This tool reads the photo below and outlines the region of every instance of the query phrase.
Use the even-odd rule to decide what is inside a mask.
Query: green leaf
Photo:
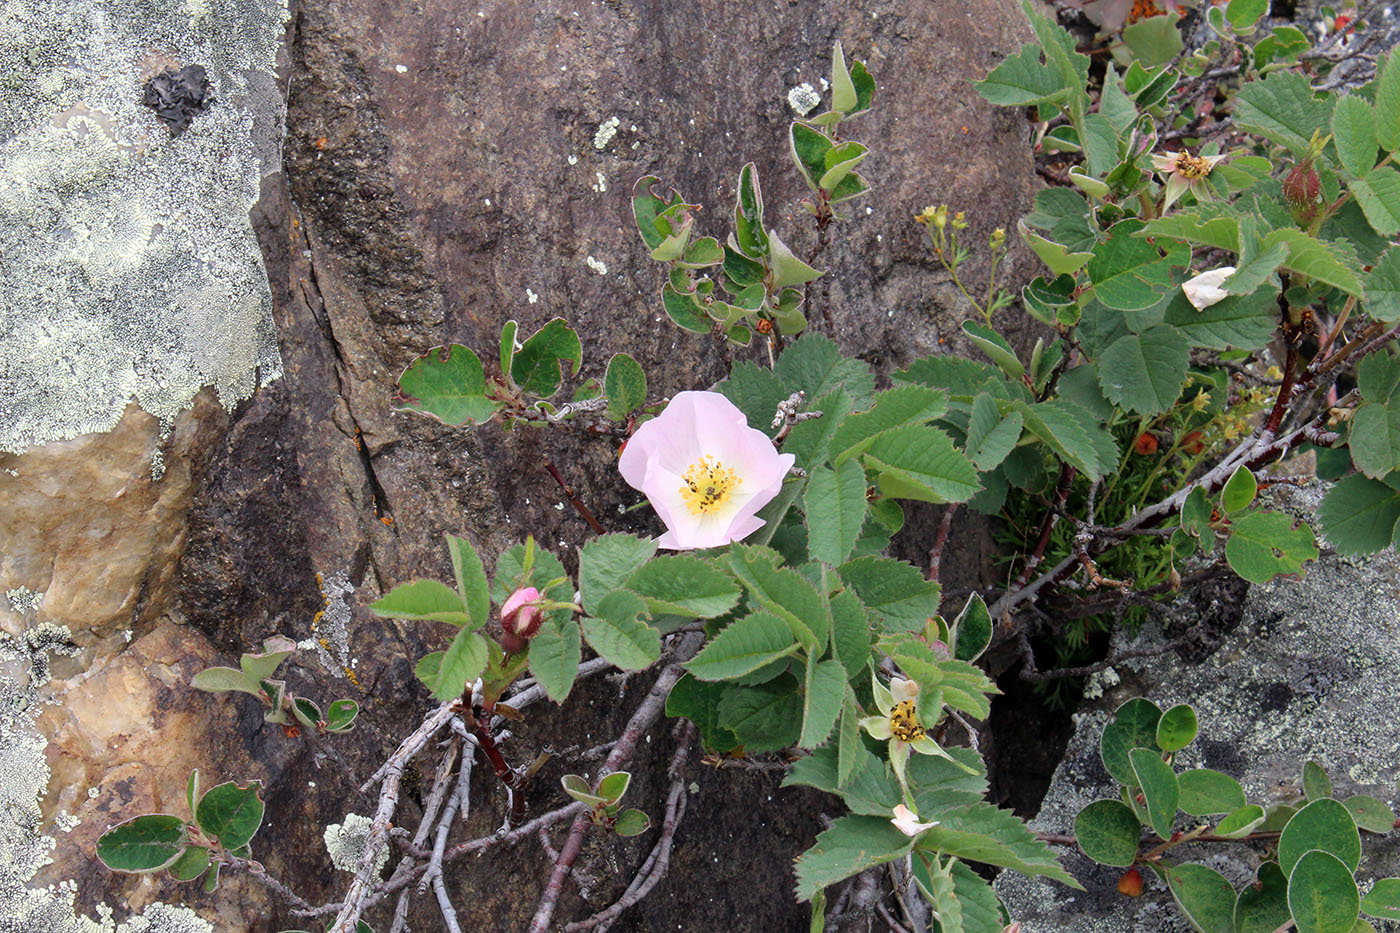
[[[1318,519],[1328,542],[1343,556],[1352,556],[1376,552],[1390,545],[1400,518],[1400,493],[1385,483],[1358,475],[1352,475],[1341,480],[1328,490],[1318,510]]]
[[[1332,797],[1332,783],[1325,769],[1315,761],[1310,760],[1304,763],[1302,771],[1302,783],[1305,797],[1308,801],[1312,801]]]
[[[624,837],[635,836],[647,831],[650,827],[650,818],[646,813],[638,809],[625,809],[617,816],[613,831],[619,836]]]
[[[1055,276],[1074,275],[1094,258],[1093,251],[1073,252],[1067,247],[1032,231],[1024,221],[1018,221],[1017,227],[1019,235]]]
[[[1156,728],[1163,712],[1152,702],[1142,698],[1133,698],[1121,705],[1115,713],[1114,719],[1105,727],[1101,737],[1100,749],[1103,762],[1110,775],[1120,783],[1133,787],[1138,787],[1138,781],[1129,757],[1129,751],[1134,748],[1156,749]]]
[[[1365,279],[1366,309],[1373,318],[1388,323],[1400,318],[1400,246],[1393,246],[1385,251],[1367,274]],[[1400,59],[1399,54],[1395,58]]]
[[[672,284],[668,283],[662,287],[662,300],[663,308],[669,318],[678,326],[691,332],[705,334],[713,330],[714,321],[702,312],[691,295],[681,293]]]
[[[844,112],[852,111],[857,106],[857,94],[850,73],[847,67],[841,44],[838,39],[834,45],[832,55],[832,108]]]
[[[183,855],[186,840],[185,821],[175,815],[151,814],[132,818],[109,829],[97,839],[96,855],[111,870],[135,873],[157,871],[168,867]]]
[[[1150,822],[1155,832],[1163,839],[1169,838],[1179,803],[1180,791],[1176,776],[1170,765],[1166,764],[1154,748],[1130,748],[1128,755],[1136,779],[1135,783],[1142,789]]]
[[[1020,401],[1014,408],[1023,414],[1027,431],[1041,440],[1062,459],[1093,480],[1101,478],[1117,468],[1118,452],[1113,438],[1090,412],[1078,405],[1062,400],[1055,400],[1032,405]]]
[[[228,692],[233,691],[249,693],[255,696],[262,696],[262,691],[255,681],[250,679],[243,671],[226,667],[213,667],[197,672],[191,679],[191,687],[209,692]]]
[[[655,541],[628,534],[614,533],[594,537],[579,550],[579,587],[585,612],[598,615],[600,602],[606,595],[623,586],[625,581],[652,557],[657,547]]]
[[[797,741],[802,717],[802,702],[797,692],[794,678],[785,675],[775,680],[756,686],[726,686],[720,700],[718,711],[722,725],[731,730],[748,751],[754,753],[777,750],[788,747]]]
[[[1318,559],[1318,549],[1311,529],[1284,512],[1248,511],[1232,520],[1232,529],[1225,548],[1226,558],[1231,568],[1243,578],[1255,583],[1264,583],[1278,575],[1291,574],[1302,575],[1304,562]]]
[[[1008,810],[1001,810],[984,802],[943,810],[937,814],[940,824],[926,831],[919,839],[919,848],[986,864],[1003,866],[1031,876],[1044,876],[1078,890],[1083,890],[1082,886],[1060,866],[1052,850],[1029,830],[1023,821]]]
[[[1245,83],[1237,93],[1235,121],[1242,129],[1257,133],[1287,148],[1298,158],[1305,157],[1314,133],[1327,128],[1331,114],[1332,98],[1317,99],[1306,76],[1293,72],[1278,72],[1266,78]]]
[[[1182,772],[1178,777],[1180,792],[1179,806],[1187,815],[1198,816],[1234,813],[1247,805],[1247,799],[1239,782],[1231,776],[1209,769],[1195,769]]]
[[[1313,850],[1301,856],[1289,874],[1288,889],[1288,902],[1297,933],[1351,933],[1360,913],[1360,896],[1353,876],[1354,864],[1349,867],[1335,856],[1325,851]]]
[[[467,611],[463,599],[456,590],[438,581],[423,579],[401,584],[368,606],[370,610],[381,617],[411,620],[425,620],[440,621],[462,626],[474,621]],[[484,615],[478,624],[485,621]]]
[[[1265,811],[1259,805],[1246,805],[1234,811],[1221,820],[1215,830],[1215,834],[1227,838],[1242,838],[1261,827],[1267,818]]]
[[[1174,212],[1165,217],[1152,220],[1142,229],[1145,236],[1164,236],[1185,240],[1195,245],[1211,246],[1236,253],[1240,252],[1239,219],[1231,213],[1220,216],[1206,207],[1199,207],[1194,210]]]
[[[808,332],[789,346],[779,359],[775,370],[785,389],[784,396],[799,390],[804,391],[809,399],[820,399],[839,388],[844,388],[855,408],[866,409],[872,406],[874,395],[874,376],[868,365],[863,361],[843,356],[836,344],[828,337]],[[764,424],[773,417],[771,411]]]
[[[1349,183],[1348,187],[1361,207],[1367,219],[1378,234],[1389,237],[1400,231],[1400,172],[1387,164],[1373,169],[1363,177]]]
[[[617,353],[609,361],[604,380],[604,392],[608,402],[607,415],[613,420],[622,421],[632,412],[642,407],[646,399],[647,383],[644,371],[634,358],[625,353]]]
[[[295,717],[303,726],[313,729],[317,728],[317,724],[322,721],[322,714],[317,704],[308,699],[294,696],[291,700],[292,711]]]
[[[509,373],[512,360],[518,346],[516,340],[518,322],[512,319],[507,321],[502,327],[499,345],[499,365],[502,373]]]
[[[881,434],[864,454],[866,465],[877,474],[877,484],[882,494],[892,497],[937,503],[963,502],[975,495],[981,488],[976,469],[954,446],[947,434],[936,428],[916,424],[894,429]]]
[[[905,855],[912,846],[913,840],[894,827],[888,818],[850,815],[836,819],[828,829],[818,836],[814,845],[796,860],[796,895],[799,901],[810,901],[820,889],[877,865],[892,861]]]
[[[1279,242],[1286,244],[1289,250],[1289,258],[1281,265],[1290,271],[1306,275],[1319,282],[1340,289],[1348,294],[1364,297],[1360,280],[1361,270],[1353,250],[1346,244],[1339,242],[1326,242],[1310,237],[1298,229],[1285,229],[1272,230],[1261,243],[1261,251],[1267,251]]]
[[[864,670],[870,660],[871,634],[870,622],[866,610],[854,589],[846,589],[832,596],[829,603],[832,617],[832,639],[835,657],[842,665],[851,679]]]
[[[1019,441],[1025,417],[1019,412],[1013,411],[1003,418],[992,396],[984,393],[974,397],[964,451],[979,471],[990,471],[1002,462]]]
[[[446,538],[461,604],[465,606],[470,620],[468,626],[473,629],[479,628],[487,622],[491,609],[489,586],[480,557],[468,540],[447,534]]]
[[[670,717],[684,717],[690,719],[699,729],[703,745],[708,749],[719,752],[728,751],[738,745],[738,740],[731,731],[720,725],[718,711],[724,688],[721,684],[700,682],[693,675],[685,674],[671,690],[666,703],[666,715]]]
[[[338,699],[330,703],[326,711],[325,718],[327,731],[340,733],[348,731],[353,727],[353,723],[359,712],[359,706],[356,701],[349,699]]]
[[[259,795],[262,784],[252,780],[245,787],[232,781],[219,784],[204,793],[195,811],[195,818],[205,835],[215,838],[226,848],[233,849],[247,844],[258,830],[263,818],[264,805]]]
[[[1197,717],[1194,709],[1188,704],[1180,704],[1170,708],[1164,712],[1158,722],[1156,732],[1156,743],[1163,752],[1175,752],[1189,745],[1197,735]]]
[[[561,704],[568,695],[573,685],[581,658],[581,637],[578,624],[571,620],[559,621],[547,617],[537,634],[529,641],[529,668],[531,673],[542,686],[551,700]]]
[[[865,472],[857,460],[847,460],[835,470],[822,466],[814,467],[810,473],[804,496],[809,553],[812,559],[834,565],[842,563],[851,552],[859,536],[867,514]]]
[[[1379,919],[1400,920],[1400,878],[1385,878],[1376,881],[1372,888],[1360,902],[1360,908],[1369,916]]]
[[[502,405],[485,397],[485,374],[480,360],[470,348],[457,344],[444,347],[435,347],[413,361],[397,380],[398,394],[394,406],[396,410],[417,412],[431,416],[449,425],[458,426],[467,423],[484,424]]]
[[[1269,0],[1230,0],[1225,11],[1225,19],[1235,31],[1243,33],[1251,30],[1261,17],[1268,12]]]
[[[734,244],[750,259],[759,260],[769,252],[769,243],[763,227],[763,200],[755,163],[749,162],[742,167],[736,192]]]
[[[1137,857],[1141,832],[1141,824],[1131,808],[1119,800],[1097,800],[1080,810],[1074,821],[1074,834],[1077,843],[1087,857],[1100,864],[1121,867],[1131,866]]]
[[[881,557],[863,557],[851,561],[837,568],[841,579],[856,593],[876,624],[886,633],[921,631],[929,618],[938,614],[941,589],[938,583],[926,580],[920,570],[909,563]]]
[[[1166,15],[1150,17],[1128,25],[1123,29],[1123,41],[1133,59],[1148,67],[1154,67],[1174,61],[1183,47],[1184,41],[1177,25],[1181,14],[1169,11]]]
[[[768,234],[769,240],[769,249],[768,254],[773,273],[773,288],[780,289],[790,286],[800,285],[820,277],[824,273],[814,268],[797,258],[779,237],[775,231],[770,230]]]
[[[970,340],[975,345],[995,363],[1009,379],[1018,379],[1025,375],[1026,370],[1008,342],[990,326],[974,320],[965,320],[962,325],[963,330]]]
[[[1252,472],[1245,465],[1236,469],[1224,486],[1221,496],[1221,504],[1226,513],[1234,513],[1249,506],[1254,500],[1257,490],[1257,483]]]
[[[823,134],[800,122],[792,122],[790,126],[790,151],[797,166],[802,173],[809,186],[815,193],[818,189],[818,181],[826,171],[825,156],[833,147],[831,141]]]
[[[837,145],[826,153],[823,160],[827,170],[818,181],[818,185],[822,190],[832,191],[841,183],[868,154],[869,150],[862,144],[851,140]]]
[[[1359,864],[1361,849],[1359,833],[1355,822],[1345,805],[1331,798],[1322,798],[1309,803],[1295,813],[1284,828],[1278,842],[1279,862],[1285,873],[1291,876],[1298,861],[1308,850],[1319,849],[1341,860],[1353,872]]]
[[[240,667],[250,680],[255,682],[271,678],[277,669],[296,649],[295,643],[281,636],[274,636],[265,640],[263,653],[245,653],[240,656]]]
[[[1400,150],[1400,55],[1391,50],[1378,62],[1375,99],[1376,131],[1379,144],[1391,153]]]
[[[582,348],[577,333],[560,317],[548,322],[538,331],[524,342],[512,361],[511,379],[526,393],[544,398],[552,396],[560,385],[560,364],[571,364],[570,375],[577,375],[582,362]]]
[[[798,647],[786,621],[770,613],[755,612],[736,620],[719,633],[691,660],[684,665],[698,679],[711,681],[733,679],[756,670],[778,659],[792,654]]]
[[[793,570],[774,567],[778,554],[766,549],[734,545],[730,553],[731,567],[750,594],[751,599],[786,622],[794,636],[809,650],[819,652],[828,640],[830,621],[823,596],[802,575]]]
[[[1185,380],[1189,363],[1190,345],[1176,328],[1160,323],[1139,334],[1125,334],[1104,350],[1097,360],[1098,379],[1105,396],[1112,402],[1138,414],[1158,414],[1170,408],[1178,399]]]
[[[209,849],[204,846],[188,846],[168,869],[173,879],[183,882],[195,880],[209,868],[210,862],[210,856]]]
[[[1188,863],[1167,868],[1164,872],[1169,888],[1178,906],[1196,928],[1204,933],[1234,933],[1234,911],[1236,896],[1232,884],[1218,872],[1203,865]]]
[[[628,771],[617,771],[606,775],[599,781],[596,794],[609,804],[614,804],[622,799],[630,785],[631,775]]]
[[[954,658],[972,663],[977,660],[990,644],[993,632],[992,620],[981,594],[973,593],[954,622]]]
[[[948,406],[948,393],[919,385],[906,385],[878,393],[870,410],[852,414],[841,422],[830,441],[833,463],[838,465],[868,449],[879,437],[891,430],[911,424],[922,424],[944,415]]]
[[[860,711],[851,688],[848,683],[844,688],[837,740],[837,784],[842,787],[849,782],[862,756],[868,754],[861,743],[859,722]]]
[[[1237,270],[1224,281],[1223,286],[1233,296],[1243,296],[1250,295],[1259,290],[1266,282],[1271,284],[1270,294],[1276,295],[1279,283],[1275,271],[1287,258],[1289,254],[1288,247],[1282,243],[1275,243],[1269,250],[1242,261]]]
[[[708,618],[720,616],[731,609],[737,602],[741,591],[732,578],[708,560],[682,555],[653,558],[625,579],[625,587],[643,597],[652,616],[671,615]]]
[[[847,678],[845,670],[837,660],[815,662],[809,660],[806,669],[802,715],[802,730],[797,744],[805,748],[813,748],[825,742],[840,716],[847,689]]]
[[[648,175],[638,179],[634,186],[632,198],[633,212],[639,231],[648,251],[658,248],[668,236],[658,228],[657,219],[664,211],[683,203],[683,197],[673,189],[667,190],[661,187],[660,180],[655,176]]]
[[[983,98],[993,105],[1015,107],[1057,103],[1067,98],[1072,90],[1056,67],[1042,61],[1042,50],[1038,44],[1028,43],[1017,53],[1006,58],[982,80],[974,82],[974,87]]]
[[[416,663],[414,673],[418,679],[431,689],[438,682],[442,656],[445,652],[435,651],[426,654]]]
[[[1094,286],[1095,297],[1107,307],[1128,311],[1150,308],[1174,285],[1171,273],[1173,267],[1183,267],[1189,264],[1190,254],[1185,245],[1173,240],[1150,242],[1139,234],[1146,225],[1138,219],[1121,220],[1107,231],[1108,239],[1095,248],[1093,258],[1087,264],[1086,271]]]
[[[1364,403],[1356,409],[1349,426],[1348,444],[1353,462],[1362,473],[1374,479],[1381,479],[1400,467],[1400,404],[1392,405]]]
[[[481,635],[462,628],[439,659],[435,682],[427,682],[435,699],[445,702],[462,695],[468,683],[476,679],[485,668],[489,658],[489,651],[486,640]]]
[[[1287,880],[1276,862],[1269,861],[1261,865],[1256,874],[1256,884],[1245,884],[1235,901],[1234,933],[1273,933],[1292,918],[1287,902]]]
[[[1231,349],[1256,349],[1264,347],[1273,336],[1279,325],[1278,292],[1275,287],[1265,286],[1248,295],[1230,296],[1202,310],[1197,310],[1179,289],[1165,308],[1164,322],[1179,332],[1193,346],[1220,350]],[[1276,244],[1267,254],[1271,255],[1286,247]]]
[[[1358,177],[1365,176],[1375,165],[1378,146],[1375,115],[1370,104],[1360,96],[1346,95],[1337,100],[1331,119],[1331,129],[1339,160],[1347,172]]]
[[[197,768],[192,770],[187,780],[186,797],[187,808],[192,816],[196,809],[197,802],[200,796],[200,773]]]
[[[778,430],[770,426],[779,405],[790,393],[784,386],[782,380],[770,370],[742,361],[732,367],[729,378],[719,384],[718,390],[743,412],[749,425],[772,436]]]
[[[1394,829],[1395,814],[1388,805],[1376,798],[1364,795],[1353,795],[1343,802],[1357,823],[1360,829],[1375,833],[1387,833]]]
[[[660,655],[660,634],[656,629],[637,618],[647,613],[647,605],[640,596],[626,590],[614,590],[598,601],[593,615],[582,620],[582,633],[598,655],[622,670],[644,670],[656,662]]]

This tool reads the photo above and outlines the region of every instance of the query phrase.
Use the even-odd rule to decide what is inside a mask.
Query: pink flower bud
[[[540,592],[534,587],[523,587],[513,592],[502,607],[502,627],[505,632],[520,639],[529,639],[538,632],[543,618],[540,608],[532,604],[540,598]]]

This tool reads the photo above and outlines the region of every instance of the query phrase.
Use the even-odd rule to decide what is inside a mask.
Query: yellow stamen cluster
[[[692,515],[706,514],[715,511],[725,503],[731,494],[742,482],[742,478],[708,454],[691,465],[682,476],[686,484],[678,490]]]
[[[905,700],[895,705],[890,715],[890,729],[894,738],[903,742],[914,742],[924,737],[927,733],[919,724],[917,720],[915,701]]]
[[[1177,157],[1176,168],[1177,174],[1187,179],[1203,178],[1211,173],[1212,163],[1204,157],[1190,155],[1184,153]]]

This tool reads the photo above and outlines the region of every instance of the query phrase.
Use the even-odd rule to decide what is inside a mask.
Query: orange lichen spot
[[[320,572],[316,572],[315,576],[317,581],[318,587],[323,588],[324,580],[323,576]]]
[[[388,516],[380,516],[380,522],[387,526],[393,526],[393,521],[392,517]]]
[[[311,622],[312,631],[316,629],[320,621],[324,615],[324,610],[315,613]]]
[[[771,334],[773,329],[773,325],[771,321],[765,318],[760,318],[755,325],[757,332],[765,336]]]
[[[1134,0],[1127,19],[1127,23],[1134,23],[1152,17],[1164,15],[1167,11],[1152,0]]]
[[[347,666],[343,668],[344,675],[357,687],[360,686],[354,670]]]
[[[966,125],[962,125],[961,130],[962,134],[966,135],[969,131],[969,129]]]
[[[317,640],[319,645],[325,650],[329,651],[331,647],[328,638],[322,637]]]
[[[300,734],[300,729],[297,725],[289,723],[283,723],[282,727],[284,734],[287,738],[297,738]]]
[[[324,150],[328,143],[327,137],[323,136],[317,138],[314,145],[317,150]]]

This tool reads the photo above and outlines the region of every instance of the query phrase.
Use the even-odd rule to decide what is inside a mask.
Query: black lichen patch
[[[194,117],[207,111],[215,100],[205,67],[198,65],[187,65],[178,71],[168,70],[151,78],[146,84],[143,99],[144,104],[154,109],[158,117],[168,125],[172,137],[177,137],[186,130]]]

